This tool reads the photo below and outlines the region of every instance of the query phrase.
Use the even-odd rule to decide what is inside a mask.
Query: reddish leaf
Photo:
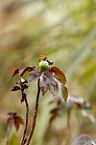
[[[9,80],[10,81],[15,75],[19,74],[19,68],[16,68],[13,72]]]
[[[18,68],[14,70],[12,74],[12,78],[13,77],[17,74],[19,73],[19,68]]]
[[[22,118],[18,115],[16,115],[18,114],[14,112],[10,112],[8,113],[9,117],[7,118],[7,122],[6,122],[9,127],[10,124],[14,124],[14,125],[17,131],[19,128],[19,127],[21,124],[24,125],[24,122]]]
[[[20,69],[18,68],[14,70],[12,74],[10,80],[9,78],[9,82],[14,76],[18,74],[18,75],[22,77],[26,72],[30,72],[34,70],[35,66],[31,67],[26,67],[22,69]]]
[[[31,67],[26,67],[20,70],[19,71],[19,75],[22,77],[26,72],[30,72],[34,70],[35,66]]]
[[[17,131],[22,123],[23,126],[24,124],[24,123],[23,119],[19,116],[16,115],[14,118],[14,124],[16,128]]]
[[[61,82],[65,85],[65,83],[67,83],[66,77],[64,73],[57,67],[51,67],[49,71],[55,74]]]

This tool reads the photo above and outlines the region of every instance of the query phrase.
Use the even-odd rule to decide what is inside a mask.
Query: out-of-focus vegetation
[[[91,103],[92,107],[92,113],[96,118],[96,52],[96,0],[56,0],[1,0],[0,3],[0,144],[3,145],[8,135],[7,130],[6,122],[7,112],[14,111],[12,112],[17,112],[22,115],[23,119],[25,116],[24,104],[20,104],[20,94],[17,93],[17,95],[10,91],[15,79],[10,82],[8,80],[14,68],[18,67],[22,68],[22,67],[31,65],[38,64],[39,54],[45,54],[49,58],[54,61],[54,65],[59,66],[65,73],[67,78],[69,94],[82,97],[86,99]],[[65,145],[66,135],[66,130],[67,118],[66,111],[63,111],[60,116],[55,119],[51,124],[49,124],[50,116],[49,112],[53,106],[48,103],[52,99],[49,93],[45,96],[40,98],[39,111],[37,120],[37,124],[34,136],[32,141],[32,145]],[[70,140],[73,141],[75,136],[79,135],[81,133],[86,133],[90,135],[96,135],[96,122],[91,122],[87,117],[82,117],[78,111],[74,109],[71,116],[70,121]],[[10,145],[18,145],[22,135],[23,127],[21,127],[16,134],[13,128],[10,138]],[[28,97],[31,108],[30,112],[33,111],[36,91],[35,87],[30,86],[28,92]]]

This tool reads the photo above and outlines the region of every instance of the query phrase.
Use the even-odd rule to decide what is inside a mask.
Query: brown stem
[[[38,80],[38,89],[36,98],[35,109],[32,123],[32,127],[28,140],[26,145],[29,145],[33,135],[36,124],[37,113],[38,111],[38,106],[40,93],[39,78]]]
[[[26,105],[26,122],[24,131],[23,136],[21,143],[21,145],[24,145],[26,142],[26,138],[25,138],[27,130],[28,125],[28,121],[29,111],[29,107],[28,102],[25,94],[24,100]]]

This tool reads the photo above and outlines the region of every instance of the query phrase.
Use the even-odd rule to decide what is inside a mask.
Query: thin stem
[[[26,138],[25,138],[27,130],[28,125],[28,121],[29,111],[29,107],[28,102],[26,97],[25,95],[24,99],[26,106],[26,122],[24,131],[23,136],[21,143],[21,145],[24,145],[26,142]]]
[[[35,108],[34,114],[33,118],[32,127],[28,140],[26,145],[29,145],[33,135],[36,124],[36,121],[38,109],[39,100],[40,92],[39,79],[38,80],[38,87],[36,99]]]

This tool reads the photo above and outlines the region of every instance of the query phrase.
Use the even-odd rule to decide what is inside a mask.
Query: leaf
[[[17,131],[22,123],[23,126],[24,125],[24,121],[23,120],[20,116],[16,115],[15,117],[14,115],[14,124],[16,128]]]
[[[26,72],[30,72],[34,70],[35,68],[35,66],[31,67],[26,67],[20,70],[19,71],[19,75],[22,77]]]
[[[48,72],[44,72],[44,73],[47,77],[49,79],[50,85],[49,89],[51,93],[54,94],[54,90],[55,91],[58,92],[58,88],[59,82],[54,76],[54,75],[47,71]],[[56,92],[56,94],[57,94],[57,93]],[[53,92],[53,93],[52,93],[52,92]]]
[[[49,80],[46,75],[45,76],[43,72],[40,77],[40,88],[43,95],[48,91],[50,83]]]
[[[63,84],[61,87],[62,95],[66,103],[68,96],[68,90]]]
[[[31,67],[26,67],[22,69],[16,68],[13,72],[9,80],[10,81],[14,76],[18,74],[18,75],[22,77],[26,72],[30,72],[34,70],[35,66]]]
[[[9,126],[13,124],[14,118],[14,116],[18,113],[13,112],[9,112],[8,115],[8,117],[6,121],[7,126]]]
[[[19,68],[16,68],[13,72],[9,80],[10,81],[15,75],[19,74]]]
[[[51,73],[46,71],[47,72],[43,72],[40,77],[40,87],[43,95],[49,90],[52,94],[53,96],[57,96],[56,95],[58,91],[58,84],[56,80],[54,79],[56,79]]]
[[[54,97],[56,97],[58,92],[59,86],[59,81],[55,78],[53,74],[48,71],[43,73],[46,74],[44,75],[48,78],[49,82],[49,90],[53,96]]]
[[[30,74],[29,82],[31,83],[39,78],[41,74],[41,72],[37,71],[32,71],[31,76]]]
[[[43,96],[48,90],[54,95],[52,96],[56,96],[58,89],[58,84],[55,77],[49,72],[47,71],[45,72],[43,72],[40,77],[40,86]]]
[[[13,71],[12,76],[13,77],[17,74],[19,73],[19,68],[17,68]]]
[[[68,96],[68,101],[66,102],[70,102],[76,105],[78,108],[83,109],[90,109],[91,107],[90,103],[83,98],[82,97]]]
[[[58,78],[61,82],[62,83],[65,85],[67,82],[65,74],[57,67],[51,67],[49,71],[50,72],[54,73]]]
[[[10,124],[10,123],[14,124],[14,125],[16,129],[16,132],[18,130],[21,124],[24,125],[24,122],[22,118],[18,115],[17,114],[16,112],[9,112],[8,114],[9,116],[6,123],[7,123],[8,127]]]
[[[53,85],[57,85],[57,82],[54,76],[54,75],[47,71],[48,72],[44,72],[44,75],[50,80],[50,84]]]
[[[19,86],[14,86],[11,91],[17,91],[21,89]]]

